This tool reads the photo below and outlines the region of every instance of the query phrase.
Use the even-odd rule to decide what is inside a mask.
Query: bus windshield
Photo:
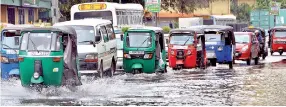
[[[183,45],[188,45],[193,44],[194,38],[194,36],[190,34],[172,34],[170,40],[170,44]]]
[[[91,40],[92,41],[95,41],[95,31],[93,26],[86,26],[78,25],[76,26],[72,26],[75,30],[77,34],[77,43],[80,45],[89,44]]]
[[[151,34],[149,33],[128,33],[127,39],[127,43],[126,41],[128,47],[144,48],[150,47],[151,45],[151,39],[152,41]]]
[[[274,36],[280,38],[286,37],[286,30],[279,30],[275,31],[275,32]]]
[[[20,51],[21,50],[31,50],[36,51],[34,50],[41,51],[58,51],[59,49],[60,44],[59,40],[56,35],[56,33],[25,33],[23,36],[21,43]]]
[[[21,36],[10,36],[8,37],[4,35],[3,34],[2,43],[3,44],[5,45],[2,45],[4,49],[18,49],[19,47],[19,45],[20,41],[19,43],[20,37]]]
[[[110,20],[112,23],[113,18],[112,20],[112,12],[110,11],[93,11],[91,12],[78,12],[74,13],[74,20],[83,19],[93,18],[102,19]]]

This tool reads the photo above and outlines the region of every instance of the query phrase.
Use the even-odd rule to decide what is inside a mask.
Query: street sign
[[[271,2],[270,5],[270,15],[279,15],[279,11],[280,9],[281,3],[275,2]]]
[[[22,6],[33,7],[37,7],[39,5],[39,1],[41,0],[22,0]]]
[[[160,12],[161,8],[161,0],[145,0],[145,5],[146,9],[150,12]]]

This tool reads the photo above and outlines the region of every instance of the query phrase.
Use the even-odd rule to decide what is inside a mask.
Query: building
[[[239,5],[245,3],[251,6],[255,5],[256,1],[257,0],[237,0],[237,2]]]
[[[21,24],[29,24],[34,23],[39,21],[39,19],[45,22],[53,22],[51,21],[52,17],[52,0],[1,0],[1,15],[0,19],[2,23]]]

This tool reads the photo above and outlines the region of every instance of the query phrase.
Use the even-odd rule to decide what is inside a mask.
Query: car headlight
[[[191,50],[188,50],[187,53],[187,55],[191,55]]]
[[[39,74],[38,72],[35,72],[33,76],[35,79],[38,79],[40,75]]]
[[[125,53],[124,56],[124,58],[126,58],[130,59],[131,58],[130,54]]]
[[[144,59],[151,59],[153,56],[153,54],[145,54],[144,57]]]
[[[245,46],[240,50],[243,52],[247,51],[248,47],[248,46],[249,45]]]
[[[1,62],[4,63],[9,63],[9,61],[7,57],[3,57],[2,55],[1,60]]]
[[[218,51],[222,51],[223,49],[223,47],[219,46],[218,49]]]

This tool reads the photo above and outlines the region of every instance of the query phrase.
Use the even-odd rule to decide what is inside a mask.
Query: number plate
[[[129,51],[129,54],[144,54],[144,51]]]

